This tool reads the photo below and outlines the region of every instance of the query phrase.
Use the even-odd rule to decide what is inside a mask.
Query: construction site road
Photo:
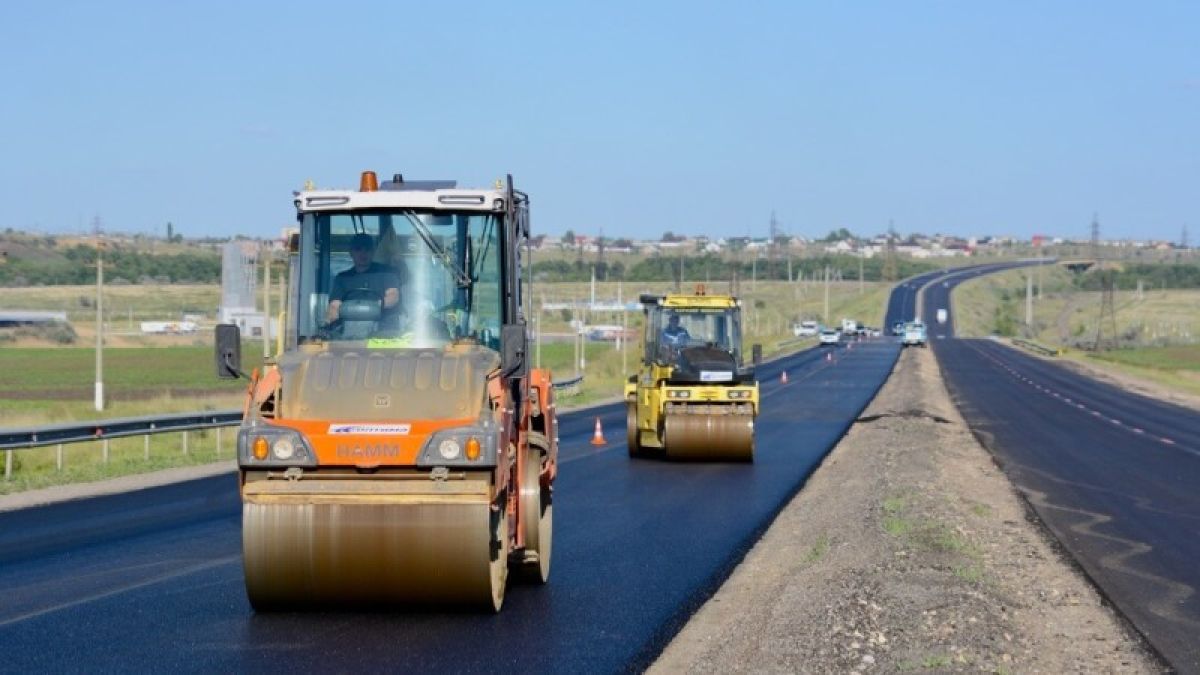
[[[433,609],[374,613],[254,614],[245,598],[241,558],[241,512],[234,475],[228,474],[134,492],[0,513],[0,643],[4,644],[4,671],[213,671],[357,670],[489,672],[568,671],[608,672],[646,667],[695,610],[712,594],[881,387],[900,351],[893,340],[876,340],[827,350],[813,349],[759,367],[762,401],[754,463],[677,463],[626,456],[623,404],[603,406],[561,417],[560,475],[556,484],[554,565],[548,585],[511,587],[501,615]],[[600,418],[608,444],[590,445],[596,417]]]

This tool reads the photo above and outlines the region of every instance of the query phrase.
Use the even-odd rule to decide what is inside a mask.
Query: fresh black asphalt
[[[127,671],[217,672],[296,671],[615,672],[646,667],[694,611],[710,596],[864,408],[890,373],[899,351],[893,340],[876,340],[830,350],[813,349],[759,367],[763,398],[754,464],[688,464],[629,458],[624,447],[624,407],[611,405],[562,416],[560,472],[556,486],[554,558],[551,579],[546,586],[511,585],[503,611],[496,615],[457,611],[256,615],[245,601],[240,556],[240,507],[232,474],[132,493],[0,514],[0,671],[104,672]],[[601,419],[609,444],[599,448],[589,444],[596,416]],[[790,382],[779,382],[785,368]]]
[[[1178,672],[1200,672],[1200,517],[1200,413],[1132,393],[986,339],[953,339],[953,320],[942,326],[933,321],[937,307],[951,309],[949,293],[963,277],[951,275],[946,282],[931,283],[925,293],[924,312],[941,370],[954,401],[977,437],[985,444],[1057,539],[1110,599]]]

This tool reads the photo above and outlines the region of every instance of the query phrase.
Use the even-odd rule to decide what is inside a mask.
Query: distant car
[[[868,329],[868,335],[874,338],[881,337],[882,333],[881,329],[872,327]]]
[[[836,345],[840,343],[840,334],[838,331],[831,329],[824,329],[819,334],[819,344],[823,346],[828,345]]]
[[[914,321],[905,324],[902,342],[903,346],[914,346],[927,347],[927,332],[924,322]]]
[[[793,332],[795,337],[809,337],[818,335],[820,331],[819,324],[815,321],[802,321],[793,325]]]
[[[905,322],[900,321],[893,324],[892,329],[892,335],[899,336],[903,335],[905,327]]]

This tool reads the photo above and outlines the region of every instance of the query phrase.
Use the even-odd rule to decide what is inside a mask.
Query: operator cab
[[[701,302],[685,306],[672,306],[671,301],[664,302],[659,298],[644,298],[643,302],[647,306],[645,344],[647,361],[672,368],[670,380],[677,383],[711,381],[740,381],[754,376],[751,370],[742,368],[740,306],[706,306]]]
[[[397,347],[438,347],[454,341],[472,342],[498,350],[501,319],[501,270],[498,240],[502,213],[421,210],[394,207],[367,210],[309,212],[302,214],[296,325],[296,342],[369,340],[390,342]]]

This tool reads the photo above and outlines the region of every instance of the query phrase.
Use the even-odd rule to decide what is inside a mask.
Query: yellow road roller
[[[752,368],[743,367],[740,301],[729,295],[708,295],[702,285],[692,294],[644,295],[640,298],[644,311],[644,355],[640,371],[628,379],[624,390],[627,408],[627,443],[630,456],[655,454],[681,460],[753,461],[755,420],[759,406],[759,390]]]
[[[252,372],[237,448],[243,515],[243,551],[246,592],[255,611],[320,608],[333,606],[466,605],[499,611],[511,570],[537,584],[548,580],[551,556],[553,487],[557,468],[557,431],[550,373],[528,367],[519,248],[529,238],[528,197],[513,188],[512,179],[488,189],[459,188],[451,181],[378,181],[373,172],[363,172],[358,190],[304,190],[293,195],[300,228],[287,240],[289,267],[280,354]],[[221,377],[241,377],[240,326],[223,323],[216,332],[216,366]]]

